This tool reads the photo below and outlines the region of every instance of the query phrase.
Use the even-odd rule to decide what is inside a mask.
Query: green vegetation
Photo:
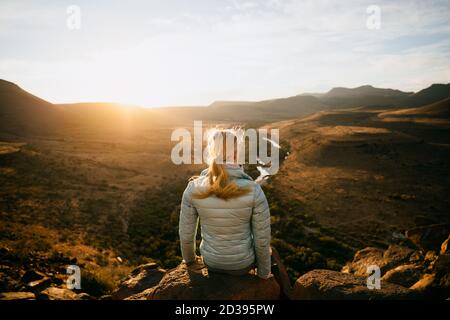
[[[15,243],[14,247],[25,256],[29,250],[49,253],[57,243],[67,243],[69,248],[78,244],[84,244],[97,249],[97,253],[86,259],[105,269],[115,267],[106,253],[108,251],[124,259],[126,265],[133,266],[150,261],[155,261],[165,268],[172,268],[181,262],[178,232],[178,222],[181,197],[187,182],[188,176],[182,176],[175,179],[165,179],[156,187],[149,187],[144,191],[134,192],[135,197],[129,202],[124,188],[110,187],[104,179],[91,176],[91,171],[77,168],[77,162],[36,152],[31,148],[21,152],[0,157],[0,167],[14,168],[14,175],[0,175],[0,181],[3,187],[0,193],[0,214],[2,221],[0,232],[0,241]],[[352,255],[352,250],[333,238],[331,232],[320,227],[308,213],[300,202],[290,199],[285,199],[268,183],[264,187],[271,208],[273,245],[278,249],[292,279],[295,280],[300,274],[315,268],[339,269]],[[94,295],[101,295],[108,291],[114,281],[96,273],[92,270],[86,270],[86,291]],[[21,225],[29,226],[31,222],[35,225],[41,225],[48,230],[55,230],[56,237],[44,239],[25,233],[17,227]],[[287,155],[290,146],[282,141],[281,160]],[[259,174],[254,166],[247,166],[246,171],[255,178]]]
[[[102,276],[96,272],[92,271],[87,271],[82,268],[81,274],[81,278],[82,292],[85,292],[92,296],[97,297],[110,293],[115,287],[115,283],[111,279],[107,279]]]
[[[290,276],[291,280],[295,281],[300,275],[308,271],[319,268],[323,268],[335,270],[340,270],[344,263],[350,259],[353,254],[353,250],[344,244],[336,240],[330,235],[326,234],[312,217],[305,213],[305,209],[299,201],[292,199],[286,200],[273,188],[269,185],[264,189],[270,205],[272,221],[272,245],[277,248]]]
[[[134,256],[133,260],[137,260],[143,257],[149,257],[161,263],[164,267],[169,268],[175,267],[181,260],[179,248],[178,229],[179,205],[181,201],[181,197],[187,182],[174,182],[166,182],[158,188],[151,188],[146,191],[142,197],[131,210],[129,218],[128,235],[135,248]]]
[[[292,199],[286,200],[274,189],[269,184],[264,187],[270,205],[272,220],[272,244],[278,249],[292,280],[296,279],[299,275],[312,269],[323,268],[339,270],[345,262],[353,256],[353,250],[344,244],[334,239],[326,230],[322,230],[312,217],[307,215],[301,203]],[[147,191],[130,212],[128,234],[135,248],[134,262],[145,257],[149,257],[157,261],[167,268],[173,268],[181,261],[178,234],[178,218],[182,193],[187,183],[166,182],[158,188],[152,188]]]

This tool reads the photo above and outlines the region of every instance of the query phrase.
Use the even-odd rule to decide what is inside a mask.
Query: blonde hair
[[[235,149],[238,145],[241,137],[241,130],[236,128],[230,129],[218,129],[217,128],[208,130],[207,136],[206,157],[209,164],[207,174],[209,185],[207,190],[193,194],[193,198],[200,199],[204,199],[214,195],[219,198],[226,200],[238,197],[246,194],[251,191],[251,187],[241,187],[229,179],[228,175],[224,166],[223,162],[230,162],[230,149],[225,152],[226,148],[226,140],[233,138]],[[198,177],[193,177],[190,179],[194,179]]]

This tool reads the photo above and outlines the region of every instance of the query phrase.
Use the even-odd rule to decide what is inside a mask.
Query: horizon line
[[[107,104],[121,106],[119,107],[134,108],[154,109],[163,108],[187,108],[202,107],[206,108],[216,103],[224,102],[225,103],[254,103],[289,98],[299,96],[309,96],[317,98],[315,95],[322,95],[328,93],[334,89],[355,89],[363,87],[371,87],[377,89],[387,89],[400,91],[405,93],[414,94],[422,90],[429,88],[434,85],[448,85],[449,83],[434,82],[425,87],[416,91],[405,91],[401,89],[386,87],[379,87],[369,84],[364,84],[354,87],[336,86],[331,88],[325,92],[304,92],[294,95],[286,96],[257,100],[222,99],[214,100],[207,104],[198,104],[176,105],[166,105],[148,106],[141,104],[125,103],[114,101],[86,101],[58,102],[50,101],[50,99],[45,99],[40,96],[32,92],[15,82],[0,78],[0,81],[7,82],[17,86],[22,90],[47,102],[53,105],[64,105],[87,104]]]

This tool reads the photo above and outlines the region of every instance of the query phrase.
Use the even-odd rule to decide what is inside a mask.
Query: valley
[[[1,83],[0,90],[0,252],[2,259],[0,291],[19,291],[25,288],[21,278],[31,268],[54,274],[55,279],[64,279],[66,261],[73,261],[83,269],[91,286],[86,292],[95,296],[107,294],[138,264],[154,261],[166,269],[174,268],[181,261],[178,239],[178,218],[181,195],[190,177],[199,173],[203,165],[175,165],[170,160],[171,150],[175,143],[170,141],[171,131],[180,127],[192,130],[193,120],[203,120],[206,126],[239,124],[251,128],[263,127],[280,129],[280,171],[263,185],[271,207],[273,245],[278,249],[292,280],[311,269],[322,268],[340,270],[356,251],[367,246],[387,247],[391,243],[404,241],[402,234],[406,229],[416,226],[450,222],[450,189],[450,138],[449,97],[441,99],[442,86],[434,102],[426,93],[435,90],[433,86],[418,95],[429,104],[409,108],[403,104],[419,93],[399,93],[395,91],[381,91],[383,98],[363,103],[383,89],[350,89],[338,96],[333,104],[320,97],[302,96],[258,102],[235,102],[214,104],[208,107],[182,107],[151,109],[103,105],[75,106],[53,105],[18,89],[14,85]],[[247,171],[255,178],[258,174],[254,167],[247,166]]]

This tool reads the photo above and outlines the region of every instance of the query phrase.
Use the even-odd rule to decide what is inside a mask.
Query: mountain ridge
[[[84,125],[106,127],[111,130],[115,128],[124,126],[123,121],[127,121],[126,128],[133,128],[133,123],[145,126],[155,122],[171,124],[181,121],[190,121],[197,120],[231,122],[246,122],[256,124],[268,123],[301,117],[308,116],[316,112],[338,108],[348,108],[364,106],[385,106],[401,108],[435,103],[450,96],[450,84],[434,84],[415,93],[386,88],[377,88],[370,85],[365,85],[353,88],[337,87],[333,88],[326,93],[313,95],[303,94],[288,97],[254,101],[216,101],[207,106],[145,108],[138,106],[126,106],[122,104],[111,102],[86,102],[67,104],[54,104],[38,97],[28,92],[13,82],[0,79],[0,123],[4,131],[14,134],[47,133],[61,130],[63,126],[75,126]]]

